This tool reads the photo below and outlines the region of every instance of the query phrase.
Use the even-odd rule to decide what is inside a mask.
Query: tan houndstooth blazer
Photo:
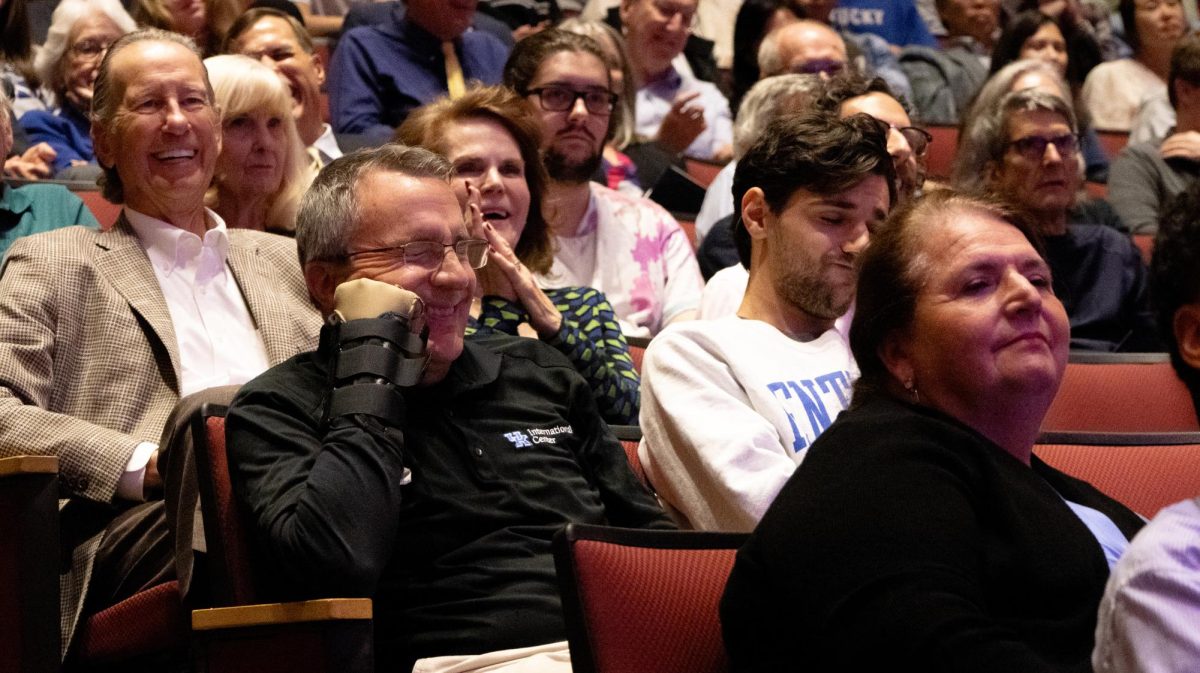
[[[21,239],[12,245],[0,270],[0,456],[26,454],[58,456],[63,498],[112,504],[119,478],[139,441],[157,442],[169,413],[179,398],[179,355],[170,315],[148,258],[123,215],[113,229],[104,233],[75,226]],[[259,232],[231,229],[228,263],[264,342],[271,364],[315,348],[321,317],[308,299],[293,240]],[[62,611],[65,648],[77,618],[100,536],[92,535],[76,547],[70,572],[63,575]],[[105,512],[104,508],[79,502],[84,510]]]

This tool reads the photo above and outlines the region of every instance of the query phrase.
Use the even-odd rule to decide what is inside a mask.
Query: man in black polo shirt
[[[366,595],[373,598],[378,670],[407,671],[416,659],[436,657],[416,669],[436,671],[469,655],[524,648],[499,658],[519,659],[533,651],[559,660],[558,670],[569,671],[562,620],[550,547],[553,532],[569,521],[636,527],[671,527],[655,500],[633,477],[619,444],[601,420],[587,385],[563,356],[534,338],[462,337],[476,286],[474,270],[487,262],[487,243],[469,237],[460,205],[449,185],[450,164],[428,151],[392,145],[343,157],[323,169],[305,198],[298,216],[297,241],[310,293],[329,319],[317,349],[274,368],[245,386],[227,416],[232,466],[239,497],[248,506],[259,551],[270,570],[268,593],[279,599]]]

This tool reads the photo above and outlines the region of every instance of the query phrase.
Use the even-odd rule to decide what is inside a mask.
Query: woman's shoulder
[[[866,470],[876,471],[887,464],[893,469],[904,463],[936,463],[955,471],[965,470],[976,472],[981,464],[995,462],[1002,450],[974,430],[950,417],[931,409],[884,397],[871,400],[842,412],[831,426],[817,438],[803,464],[811,469],[843,469],[842,465],[851,463]]]
[[[840,415],[836,424],[830,428],[829,432],[837,431],[849,435],[866,435],[877,438],[876,441],[885,442],[898,439],[896,433],[880,432],[887,428],[904,429],[903,438],[911,440],[926,438],[954,437],[979,441],[986,441],[971,429],[950,417],[927,408],[880,396],[853,407]],[[836,435],[830,435],[830,440],[836,439]]]

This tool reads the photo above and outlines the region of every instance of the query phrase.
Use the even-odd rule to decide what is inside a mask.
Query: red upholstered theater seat
[[[1183,433],[1133,434],[1094,434],[1050,433],[1042,435],[1034,449],[1035,454],[1047,463],[1068,474],[1084,480],[1143,516],[1153,517],[1162,507],[1200,494],[1200,433]]]
[[[110,202],[103,198],[100,191],[92,190],[74,192],[85,204],[99,223],[102,230],[107,230],[115,224],[121,212],[122,206]]]
[[[1166,354],[1092,354],[1072,353],[1062,384],[1042,424],[1042,431],[1107,432],[1182,432],[1200,430],[1195,408],[1187,388],[1176,375]]]
[[[957,152],[958,132],[957,127],[949,126],[924,126],[925,130],[929,132],[933,138],[926,157],[928,176],[931,178],[944,180],[950,177],[953,160]]]
[[[1151,262],[1155,240],[1154,234],[1132,234],[1132,240],[1141,253],[1144,263],[1149,265]]]
[[[574,673],[722,673],[728,670],[718,613],[719,602],[734,561],[736,550],[748,536],[743,534],[682,531],[651,531],[571,524],[555,538],[555,556]]]
[[[188,614],[182,606],[178,582],[171,581],[141,592],[88,618],[78,634],[78,650],[71,659],[82,671],[103,664],[153,659],[156,655],[183,651],[188,641]]]
[[[640,427],[633,425],[614,425],[609,427],[621,443],[631,469],[640,482],[649,489],[650,485],[638,455],[638,448],[642,435]]]
[[[1120,131],[1102,131],[1098,130],[1097,133],[1100,143],[1111,160],[1116,158],[1120,151],[1128,144],[1129,138],[1129,133]]]
[[[687,174],[701,186],[707,189],[724,166],[723,164],[692,158],[685,158],[685,165]]]

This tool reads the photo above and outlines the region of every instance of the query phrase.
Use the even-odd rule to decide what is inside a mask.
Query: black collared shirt
[[[246,384],[227,417],[231,464],[239,498],[250,506],[255,537],[272,573],[261,583],[273,599],[368,595],[375,599],[377,666],[384,671],[424,656],[477,653],[565,639],[550,545],[553,534],[567,521],[635,527],[672,527],[655,500],[633,477],[620,445],[601,420],[587,384],[563,356],[538,341],[501,335],[471,338],[443,381],[431,387],[405,389],[406,419],[388,426],[362,416],[340,419],[326,430],[320,424],[328,388],[326,368],[333,348],[327,327],[318,352],[300,355]]]

